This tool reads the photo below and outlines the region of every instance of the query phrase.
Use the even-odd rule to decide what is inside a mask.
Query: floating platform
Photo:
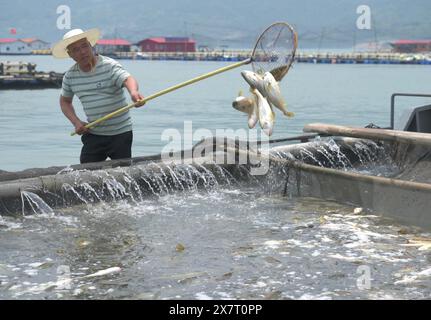
[[[0,90],[12,89],[16,90],[23,89],[36,89],[57,88],[61,88],[62,82],[63,74],[55,73],[47,73],[49,74],[42,73],[32,75],[28,76],[26,75],[12,76],[0,76]]]
[[[53,71],[49,72],[42,72],[36,71],[36,65],[30,63],[17,61],[7,61],[5,62],[0,62],[0,90],[4,90],[11,89],[15,90],[24,89],[34,89],[57,88],[61,88],[64,73],[58,73]]]
[[[326,64],[400,64],[431,65],[431,54],[404,54],[388,52],[362,52],[340,53],[325,52],[309,53],[300,51],[295,54],[295,61],[301,63]],[[251,50],[214,50],[216,51],[200,52],[118,52],[112,55],[113,58],[120,59],[163,60],[198,61],[241,61],[250,57]]]
[[[411,54],[391,52],[311,52],[296,51],[295,61],[299,63],[326,64],[395,64],[418,65],[431,65],[431,53],[419,54]],[[117,59],[142,60],[168,60],[187,61],[216,61],[235,62],[244,60],[250,58],[251,50],[212,50],[210,51],[182,52],[116,52],[107,56]],[[33,50],[32,55],[51,55],[51,50]]]

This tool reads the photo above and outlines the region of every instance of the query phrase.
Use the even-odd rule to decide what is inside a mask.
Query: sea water
[[[272,138],[280,138],[300,134],[305,124],[316,122],[344,125],[364,126],[371,123],[384,127],[390,126],[390,96],[395,92],[431,93],[431,79],[429,66],[402,65],[313,65],[300,63],[293,66],[281,83],[281,89],[290,111],[296,113],[294,118],[286,118],[276,109],[275,129]],[[81,142],[78,136],[71,137],[72,126],[62,113],[59,104],[60,89],[39,90],[0,90],[0,170],[13,171],[34,167],[46,167],[54,165],[78,164]],[[133,156],[159,154],[170,141],[161,139],[167,129],[175,129],[184,138],[185,121],[190,124],[194,133],[199,129],[208,129],[213,136],[218,129],[247,130],[247,116],[232,108],[232,102],[241,90],[248,95],[248,87],[239,72],[252,67],[244,66],[202,81],[153,100],[141,108],[132,110],[134,129]],[[138,79],[141,93],[146,96],[229,64],[225,62],[120,60],[121,64]],[[64,72],[73,64],[71,59],[60,60],[47,56],[2,56],[1,60],[21,60],[36,63],[38,70]],[[405,107],[429,103],[431,99],[411,98],[397,98],[397,117]],[[79,100],[75,97],[74,104],[78,115],[85,120]],[[175,146],[180,149],[189,141],[181,141]],[[245,131],[252,141],[253,134]],[[196,136],[196,143],[201,138]]]
[[[148,197],[95,203],[90,201],[65,208],[51,208],[29,193],[23,195],[24,205],[32,205],[33,214],[14,217],[0,216],[0,299],[429,299],[431,292],[431,233],[381,218],[378,212],[367,214],[366,210],[343,204],[309,198],[286,197],[280,192],[268,192],[262,188],[238,184],[232,181],[226,185],[211,184],[204,188],[167,192]],[[289,108],[297,115],[291,120],[277,114],[274,139],[301,133],[304,123],[317,122],[363,126],[371,122],[383,126],[389,126],[389,97],[394,92],[430,92],[428,66],[307,65],[298,63],[281,83]],[[13,171],[33,167],[75,164],[79,156],[80,142],[78,137],[70,137],[71,126],[61,113],[58,103],[59,89],[32,91],[0,91],[0,169]],[[166,143],[160,137],[166,128],[183,129],[185,120],[192,121],[193,127],[214,130],[224,128],[240,129],[246,127],[246,117],[232,108],[231,103],[239,89],[248,90],[237,69],[157,99],[140,109],[132,111],[134,120],[134,156],[158,154]],[[200,62],[120,61],[139,80],[142,94],[147,95],[182,81],[225,65],[217,62]],[[50,57],[27,57],[42,70],[65,71],[70,64],[69,60],[54,60]],[[407,108],[412,102],[401,100],[401,105]],[[417,99],[413,104],[425,104],[427,100]],[[79,102],[75,100],[76,108],[81,113]]]

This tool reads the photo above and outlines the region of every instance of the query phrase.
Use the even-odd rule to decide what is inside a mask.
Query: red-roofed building
[[[12,38],[0,38],[0,43],[12,43],[18,41],[18,39]]]
[[[101,39],[97,41],[95,48],[97,53],[104,54],[112,54],[116,52],[130,52],[131,44],[131,43],[126,40],[122,39]]]
[[[0,54],[5,55],[16,55],[27,54],[31,54],[32,49],[31,48],[28,44],[19,39],[11,38],[0,38]]]
[[[399,40],[394,42],[390,43],[393,48],[393,51],[401,53],[410,53],[427,52],[431,52],[431,40]]]
[[[46,50],[50,49],[50,45],[49,43],[39,39],[35,38],[23,38],[19,40],[21,40],[29,45],[31,50]]]
[[[154,37],[152,38],[144,39],[137,44],[140,46],[142,52],[196,52],[196,44],[195,40],[189,38],[183,37]]]

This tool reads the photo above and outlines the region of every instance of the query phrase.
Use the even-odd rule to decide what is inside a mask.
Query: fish
[[[266,96],[270,103],[279,109],[285,115],[289,117],[291,117],[295,114],[286,110],[287,105],[283,98],[281,94],[281,91],[278,83],[270,72],[265,72],[264,76],[263,77],[263,81],[264,89],[266,93]]]
[[[121,272],[121,268],[119,267],[112,267],[107,269],[98,271],[98,272],[81,277],[82,278],[90,278],[102,276],[115,273]]]
[[[70,276],[69,272],[65,272],[61,274],[56,282],[52,281],[45,283],[40,284],[25,291],[27,293],[39,293],[45,291],[50,291],[54,289],[59,289],[63,290],[66,289],[70,289],[73,284],[73,282],[90,278],[102,276],[110,274],[117,273],[121,271],[121,267],[112,267],[107,269],[98,271],[98,272],[84,276],[72,277]]]
[[[270,72],[273,76],[276,81],[279,82],[282,80],[282,79],[287,73],[289,69],[290,68],[286,65],[285,65],[283,66],[282,66],[272,69]]]
[[[243,112],[249,114],[252,112],[253,106],[253,105],[255,102],[253,98],[243,96],[241,90],[238,96],[232,103],[232,107],[237,110],[241,112]]]
[[[260,92],[256,89],[254,89],[253,92],[255,95],[257,99],[257,105],[259,122],[262,129],[265,133],[266,135],[271,136],[273,131],[275,116],[275,115],[271,107],[266,98],[262,96]]]
[[[253,92],[251,89],[253,95],[253,99],[252,97],[253,103],[251,107],[251,111],[249,114],[248,119],[248,123],[249,129],[253,129],[256,125],[258,121],[259,117],[259,112],[257,104],[257,97]]]
[[[418,247],[419,252],[420,251],[429,250],[431,249],[431,239],[427,238],[416,238],[409,240],[409,242],[408,244],[404,244],[401,246],[412,247]]]
[[[252,89],[256,89],[260,92],[263,97],[266,97],[266,94],[263,81],[263,77],[259,74],[251,71],[245,70],[241,72],[242,76],[250,86]]]
[[[248,114],[248,125],[250,129],[253,129],[258,121],[258,112],[256,103],[256,99],[253,94],[252,98],[243,96],[241,91],[240,91],[238,96],[232,104],[233,108],[237,110]],[[251,87],[249,91],[252,91]]]

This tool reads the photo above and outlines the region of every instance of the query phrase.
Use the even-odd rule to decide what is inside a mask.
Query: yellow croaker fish
[[[253,99],[253,103],[251,108],[251,112],[249,113],[248,120],[248,125],[250,129],[253,129],[256,125],[259,119],[259,112],[257,102],[257,97],[254,93],[253,91],[254,89],[249,90],[252,92],[253,96],[252,101]]]
[[[98,271],[98,272],[81,277],[82,278],[90,278],[103,276],[115,273],[117,273],[121,272],[121,268],[119,267],[112,267],[107,269]]]
[[[250,86],[252,89],[256,89],[260,92],[263,97],[266,97],[266,94],[263,81],[263,77],[260,75],[254,72],[245,70],[241,72],[242,77],[243,77]]]
[[[237,98],[233,101],[232,106],[235,109],[241,112],[243,112],[249,114],[251,113],[253,108],[253,104],[255,103],[253,98],[243,96],[241,90]]]
[[[255,89],[251,92],[253,92],[257,99],[257,106],[259,122],[262,129],[268,136],[272,135],[274,125],[275,115],[270,105],[266,99],[266,98],[262,96],[260,92],[256,89]]]
[[[291,117],[295,114],[286,110],[287,105],[283,98],[281,94],[281,91],[278,83],[270,72],[266,72],[263,77],[263,83],[264,89],[266,93],[266,96],[269,102],[280,110],[281,110],[283,114],[289,117]]]
[[[254,95],[251,97],[245,97],[243,96],[241,90],[238,96],[231,105],[237,110],[245,113],[248,114],[248,125],[250,129],[253,129],[258,121],[258,112],[256,103],[256,99]]]
[[[274,69],[270,71],[274,78],[277,82],[280,82],[285,75],[287,74],[289,67],[287,66],[281,66],[279,67]]]

